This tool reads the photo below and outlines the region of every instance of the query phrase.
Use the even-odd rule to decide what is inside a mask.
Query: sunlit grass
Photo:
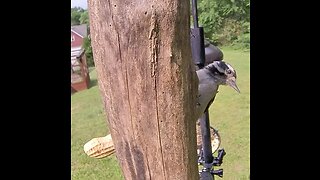
[[[237,83],[241,93],[239,94],[231,88],[226,86],[220,86],[219,91],[213,104],[209,110],[210,121],[212,126],[219,130],[222,142],[220,147],[224,148],[227,154],[224,158],[221,168],[224,168],[224,175],[223,179],[230,180],[249,179],[250,171],[250,56],[250,52],[246,52],[239,50],[233,50],[229,48],[222,48],[225,61],[230,63],[236,70],[237,74]]]

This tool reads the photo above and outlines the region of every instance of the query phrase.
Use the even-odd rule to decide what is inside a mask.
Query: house
[[[72,93],[87,89],[89,88],[90,80],[89,74],[85,53],[83,47],[82,48],[84,38],[87,37],[87,26],[88,25],[84,24],[83,25],[73,26],[71,26],[71,93]]]
[[[82,24],[82,25],[71,26],[71,51],[78,50],[80,50],[82,48],[83,40],[86,36],[87,38],[87,26],[86,24]]]

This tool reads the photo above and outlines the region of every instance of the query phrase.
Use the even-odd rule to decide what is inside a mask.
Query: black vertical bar
[[[204,40],[204,36],[203,27],[194,27],[196,28],[191,28],[191,42],[192,58],[195,65],[197,65],[199,69],[203,68],[205,64],[205,51]]]
[[[214,180],[214,176],[211,173],[213,159],[211,142],[210,127],[209,116],[208,111],[207,109],[200,119],[200,124],[202,140],[202,143],[204,166],[200,175],[200,179],[203,180]],[[192,58],[195,65],[200,69],[204,67],[205,61],[204,33],[203,28],[204,27],[199,27],[198,23],[197,0],[192,0],[192,12],[194,24],[194,26],[191,30],[191,42]]]
[[[199,27],[198,24],[197,2],[197,0],[192,0],[192,9],[194,24],[194,28],[191,28],[191,41],[192,57],[195,65],[197,65],[199,69],[203,68],[205,63],[205,55],[204,38],[204,34],[203,27]],[[210,127],[209,117],[208,110],[206,110],[202,117],[200,119],[200,123],[202,138],[202,144],[204,160],[206,164],[209,164],[213,162],[212,148],[211,144]]]
[[[202,139],[202,144],[203,152],[204,162],[207,163],[212,163],[213,161],[212,149],[211,142],[210,128],[209,115],[208,110],[206,110],[202,117],[200,119],[200,123]]]
[[[192,13],[193,17],[194,25],[195,28],[199,27],[198,24],[198,19],[197,4],[197,0],[192,0]]]

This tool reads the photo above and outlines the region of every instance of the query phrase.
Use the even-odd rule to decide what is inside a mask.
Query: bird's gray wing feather
[[[202,70],[198,70],[197,73],[199,81],[198,92],[198,102],[199,108],[198,106],[199,112],[200,114],[204,113],[204,112],[210,105],[212,103],[217,91],[217,89],[218,87],[213,78],[207,75],[205,69],[200,69]]]

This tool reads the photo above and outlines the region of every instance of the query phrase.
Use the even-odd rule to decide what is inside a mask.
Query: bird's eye
[[[226,72],[227,74],[231,74],[232,71],[229,69],[227,69]]]

